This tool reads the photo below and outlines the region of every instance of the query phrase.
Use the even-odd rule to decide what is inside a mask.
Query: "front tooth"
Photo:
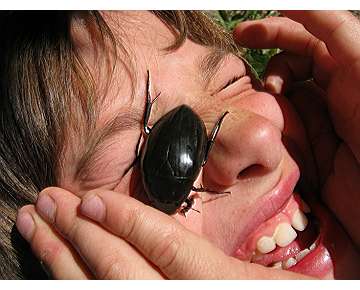
[[[294,241],[297,236],[296,231],[292,228],[290,224],[286,223],[282,223],[277,226],[274,237],[276,244],[281,247],[284,247],[288,245],[293,241]]]
[[[257,243],[257,250],[263,254],[265,254],[270,252],[276,248],[276,245],[274,240],[273,237],[264,236],[260,238]]]
[[[282,262],[280,261],[275,263],[270,267],[273,268],[278,269],[282,268]]]
[[[310,254],[310,250],[309,249],[305,249],[303,250],[296,255],[295,258],[297,261],[298,262],[304,258],[309,252]]]
[[[306,227],[308,223],[308,220],[303,212],[299,209],[297,209],[294,214],[292,218],[291,224],[295,229],[299,231],[303,231]]]
[[[288,260],[282,263],[282,267],[283,269],[287,269],[295,265],[296,265],[297,262],[295,258],[289,258]]]

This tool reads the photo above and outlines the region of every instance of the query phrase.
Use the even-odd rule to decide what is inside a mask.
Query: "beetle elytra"
[[[172,214],[178,211],[184,213],[192,207],[193,199],[189,198],[190,191],[207,191],[213,193],[219,193],[204,188],[196,189],[193,185],[200,172],[201,168],[206,162],[210,151],[224,118],[228,112],[223,113],[216,123],[208,138],[206,128],[201,118],[187,105],[180,105],[169,112],[162,117],[150,128],[148,125],[152,105],[155,100],[151,101],[150,90],[150,76],[148,71],[146,103],[143,122],[143,127],[146,137],[144,146],[140,155],[140,167],[144,188],[148,198],[152,206],[168,214]],[[185,208],[181,209],[182,204],[185,203]]]

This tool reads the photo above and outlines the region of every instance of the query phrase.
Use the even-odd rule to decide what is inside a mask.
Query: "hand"
[[[312,147],[319,176],[322,199],[335,214],[352,238],[356,245],[360,249],[360,212],[357,207],[360,202],[359,190],[360,186],[360,67],[360,22],[348,12],[304,11],[288,11],[283,14],[290,18],[277,17],[245,22],[238,25],[234,31],[234,38],[240,45],[253,48],[263,48],[278,47],[284,51],[272,59],[269,63],[265,77],[265,87],[274,94],[286,94],[296,107],[305,125]],[[309,79],[313,81],[300,85],[296,85],[296,81],[303,81]]]
[[[59,279],[85,279],[89,278],[106,279],[277,279],[297,279],[305,277],[291,272],[267,268],[254,264],[249,264],[228,256],[209,242],[189,231],[173,218],[126,195],[111,191],[100,189],[90,191],[80,199],[72,193],[56,187],[46,189],[40,193],[36,206],[30,205],[23,207],[18,213],[17,226],[20,232],[31,245],[34,252],[50,271],[53,277]]]

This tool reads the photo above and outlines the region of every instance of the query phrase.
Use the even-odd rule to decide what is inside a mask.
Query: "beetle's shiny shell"
[[[146,140],[141,157],[141,168],[144,187],[151,204],[158,209],[168,214],[172,214],[178,209],[188,196],[199,173],[204,160],[207,143],[207,137],[205,125],[198,115],[189,107],[182,105],[169,112],[156,122]]]

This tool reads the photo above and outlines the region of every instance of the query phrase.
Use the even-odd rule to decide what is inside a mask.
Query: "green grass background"
[[[216,11],[210,11],[209,14],[214,17],[215,20],[226,29],[230,31],[235,27],[237,23],[248,20],[253,20],[265,18],[267,17],[278,16],[279,12],[272,10],[252,10],[248,11],[244,10],[218,10]],[[280,50],[276,48],[272,49],[250,49],[244,48],[244,56],[251,65],[256,72],[260,78],[262,78],[267,64],[270,58],[274,55],[280,52]],[[360,10],[350,10],[351,13],[360,19]]]
[[[210,14],[217,22],[227,30],[231,31],[235,27],[237,23],[248,20],[253,20],[280,15],[277,11],[269,10],[252,10],[248,11],[240,10],[219,10],[217,11],[211,11]],[[260,78],[262,78],[267,64],[270,58],[274,55],[280,52],[280,50],[276,48],[272,49],[250,49],[244,48],[244,56],[253,68],[257,73]]]

